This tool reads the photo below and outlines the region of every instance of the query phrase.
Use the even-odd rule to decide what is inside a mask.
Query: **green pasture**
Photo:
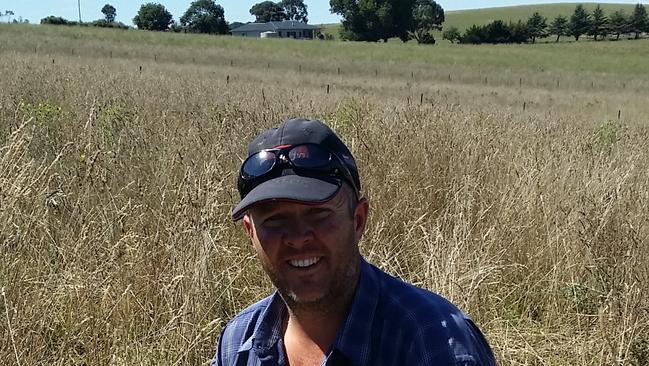
[[[577,74],[602,73],[609,76],[634,79],[635,75],[647,75],[649,71],[649,40],[610,42],[571,42],[534,45],[459,45],[442,42],[435,46],[422,46],[411,42],[404,44],[398,42],[378,43],[307,41],[277,39],[248,39],[219,36],[148,32],[144,31],[68,27],[64,26],[0,25],[0,49],[39,54],[74,56],[111,57],[143,61],[154,60],[158,62],[243,67],[251,69],[265,68],[296,69],[329,73],[354,73],[358,75],[389,72],[395,75],[410,75],[413,69],[459,73],[469,70],[486,73],[545,74],[572,76]],[[404,68],[393,68],[393,64],[401,64]]]

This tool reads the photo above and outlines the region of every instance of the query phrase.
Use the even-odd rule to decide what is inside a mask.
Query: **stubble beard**
[[[324,314],[340,310],[348,305],[351,301],[356,289],[360,267],[360,255],[355,255],[350,258],[348,262],[341,266],[334,272],[334,276],[329,280],[327,291],[320,297],[315,300],[307,301],[300,299],[298,295],[292,291],[284,289],[278,289],[288,308],[294,313],[319,313]]]
[[[327,284],[326,292],[316,299],[307,301],[300,298],[299,295],[292,290],[289,285],[279,278],[276,270],[271,267],[264,266],[266,272],[290,311],[296,314],[303,313],[320,313],[325,314],[333,311],[337,311],[348,306],[352,299],[356,289],[360,271],[360,255],[357,249],[350,252],[347,261],[334,268],[332,275]]]

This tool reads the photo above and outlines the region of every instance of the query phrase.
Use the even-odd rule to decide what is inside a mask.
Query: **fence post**
[[[424,94],[425,93],[421,93],[420,98],[420,105],[423,104]]]
[[[330,92],[330,86],[328,83],[327,86],[326,91],[328,95]]]
[[[230,78],[230,77],[228,74],[226,77],[226,85],[229,84]]]

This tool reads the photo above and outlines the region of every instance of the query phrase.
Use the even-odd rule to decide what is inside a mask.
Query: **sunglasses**
[[[290,168],[301,175],[309,176],[320,179],[329,178],[339,180],[344,178],[353,188],[358,198],[359,189],[348,168],[337,155],[317,144],[307,143],[290,146],[282,146],[275,148],[262,150],[248,157],[242,164],[238,181],[238,189],[242,199],[258,185],[268,180],[279,177],[284,169]]]

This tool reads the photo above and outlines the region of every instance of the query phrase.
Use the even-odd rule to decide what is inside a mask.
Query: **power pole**
[[[81,15],[80,0],[78,0],[78,6],[79,20],[79,24],[80,26],[82,22]]]

